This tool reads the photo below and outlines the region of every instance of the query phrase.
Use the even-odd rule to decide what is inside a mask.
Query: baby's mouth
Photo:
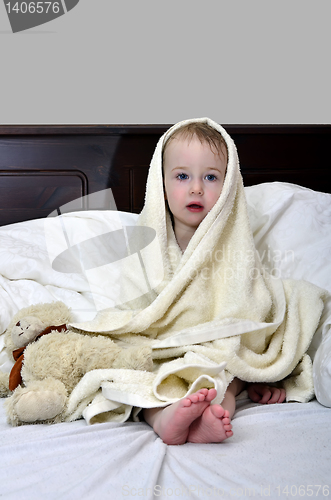
[[[198,212],[202,211],[204,207],[201,204],[197,203],[192,203],[188,205],[187,204],[187,209],[192,212]]]

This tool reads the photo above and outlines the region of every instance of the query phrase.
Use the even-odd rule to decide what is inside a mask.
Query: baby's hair
[[[163,163],[165,152],[167,147],[172,140],[181,138],[189,141],[195,137],[199,139],[201,143],[208,143],[209,146],[212,152],[218,154],[219,156],[225,152],[227,153],[227,146],[225,141],[221,134],[217,130],[206,123],[202,122],[191,122],[175,130],[165,143],[163,146],[162,157],[162,163]]]

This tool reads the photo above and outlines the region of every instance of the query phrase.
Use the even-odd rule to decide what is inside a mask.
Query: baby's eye
[[[176,176],[179,180],[184,180],[188,178],[187,174],[183,173],[181,173]]]
[[[216,176],[213,174],[208,174],[207,176],[206,174],[206,179],[209,181],[214,181],[216,180]]]

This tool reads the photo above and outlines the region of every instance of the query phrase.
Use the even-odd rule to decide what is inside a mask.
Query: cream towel
[[[120,370],[105,370],[87,374],[71,396],[68,409],[68,420],[83,411],[87,421],[96,421],[99,410],[105,414],[100,419],[126,419],[130,407],[164,406],[204,386],[217,388],[219,394],[214,402],[221,402],[227,386],[234,377],[251,382],[275,382],[286,379],[287,400],[307,401],[314,395],[311,362],[306,352],[319,322],[327,292],[307,282],[290,280],[282,281],[271,276],[262,268],[254,243],[248,217],[243,186],[235,144],[223,128],[208,118],[190,120],[174,125],[159,141],[152,159],[147,184],[145,204],[136,224],[155,229],[156,235],[154,243],[136,256],[136,264],[142,263],[143,273],[137,265],[126,268],[122,280],[122,304],[117,308],[100,311],[92,322],[70,325],[82,331],[106,333],[123,345],[149,343],[153,348],[155,366],[153,374]],[[183,254],[177,243],[164,199],[162,171],[162,146],[174,130],[191,121],[205,121],[221,133],[227,144],[228,154],[227,172],[222,192],[216,204],[199,226]],[[91,405],[83,410],[82,400]],[[134,240],[135,249],[144,246]],[[112,401],[107,410],[105,400]],[[125,302],[125,296],[136,299]],[[150,289],[146,294],[146,279]],[[101,401],[100,388],[105,399]]]

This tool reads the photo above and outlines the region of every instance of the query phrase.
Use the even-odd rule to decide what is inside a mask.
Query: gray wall
[[[185,118],[208,116],[223,124],[266,123],[330,123],[330,94],[329,51],[331,35],[329,25],[331,10],[329,1],[277,0],[80,0],[76,7],[63,16],[33,29],[12,34],[3,1],[0,6],[1,78],[0,124],[119,123],[172,123]]]

